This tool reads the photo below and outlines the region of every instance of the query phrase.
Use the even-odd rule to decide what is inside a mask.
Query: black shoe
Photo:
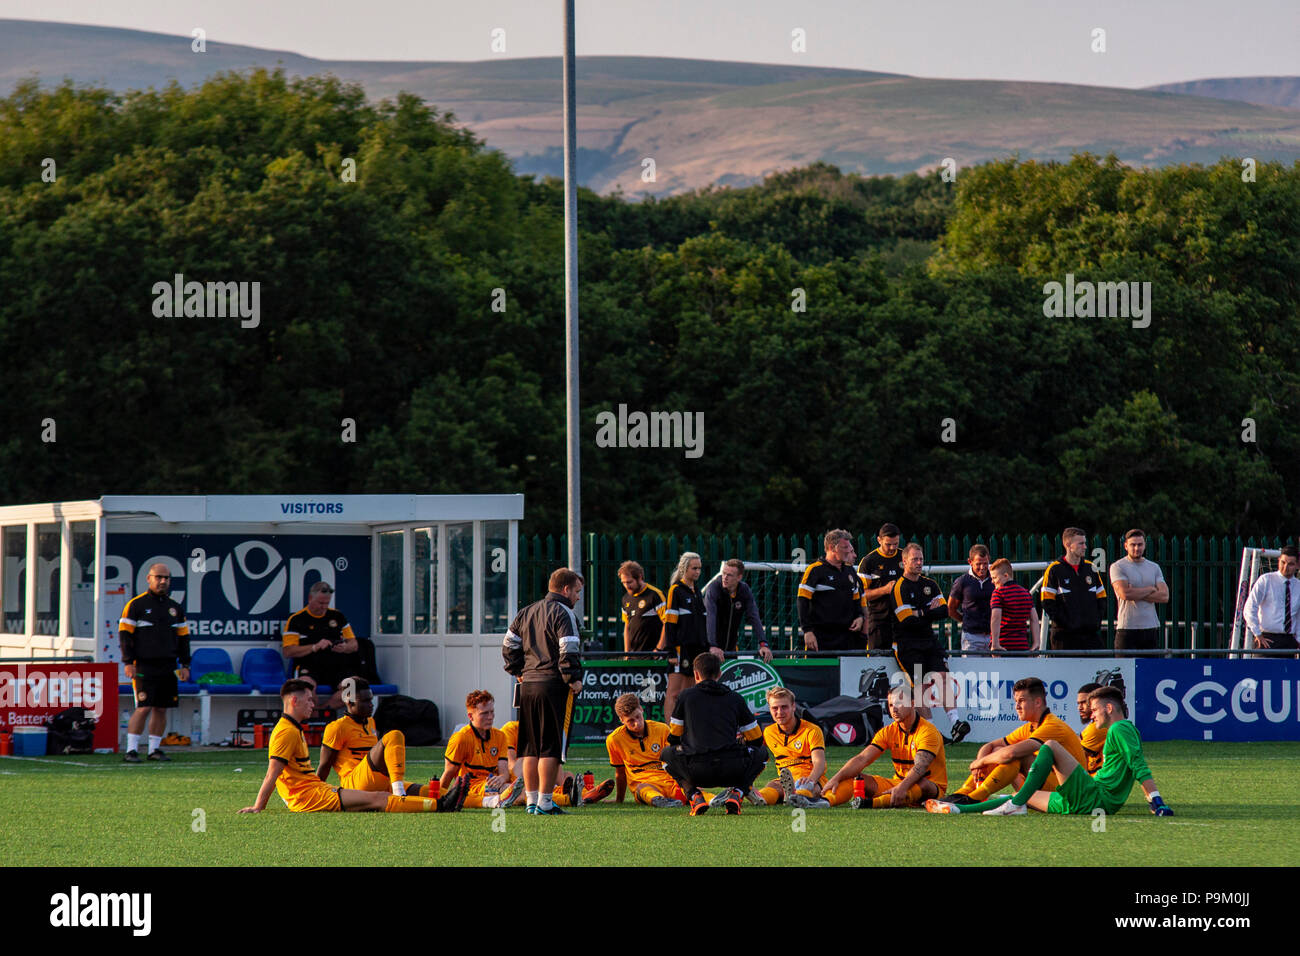
[[[437,801],[438,812],[456,812],[463,804],[466,789],[461,784],[461,777],[457,776],[446,792],[441,795]]]
[[[955,744],[962,742],[971,731],[970,725],[966,722],[961,720],[957,720],[952,725],[950,730],[951,734],[951,742]]]
[[[732,789],[728,793],[723,805],[727,815],[739,815],[741,812],[741,792],[737,789]]]
[[[123,762],[137,764],[141,762],[141,758],[136,750],[128,750],[123,756]]]
[[[970,805],[977,802],[967,794],[959,793],[956,793],[940,798],[943,802],[959,805]]]
[[[166,753],[160,749],[149,752],[147,759],[150,761],[170,762],[171,758]]]

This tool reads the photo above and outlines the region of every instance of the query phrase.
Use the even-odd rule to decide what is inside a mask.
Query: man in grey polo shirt
[[[961,629],[961,646],[963,651],[989,652],[991,646],[990,625],[991,608],[990,601],[995,587],[989,572],[989,554],[986,546],[978,543],[971,547],[968,556],[970,571],[961,575],[954,581],[947,603],[949,617],[958,622]]]
[[[1126,556],[1112,563],[1110,569],[1110,579],[1116,595],[1118,607],[1114,647],[1118,656],[1125,656],[1122,652],[1126,650],[1155,649],[1163,646],[1160,636],[1160,625],[1155,605],[1169,602],[1169,592],[1160,568],[1155,562],[1145,559],[1146,535],[1141,529],[1132,529],[1125,533],[1124,542]]]

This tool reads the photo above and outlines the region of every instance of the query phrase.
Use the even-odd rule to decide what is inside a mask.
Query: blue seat
[[[245,652],[241,663],[240,678],[243,683],[251,685],[258,693],[269,694],[277,694],[285,679],[285,665],[280,653],[270,648],[254,648]]]
[[[381,684],[370,684],[372,692],[375,696],[388,695],[393,695],[398,693],[399,689],[398,685],[379,683]]]
[[[227,652],[221,648],[201,648],[193,652],[190,677],[199,688],[211,694],[248,694],[252,692],[252,687],[246,683],[234,684],[200,684],[200,678],[210,672],[224,672],[233,673],[233,664]]]

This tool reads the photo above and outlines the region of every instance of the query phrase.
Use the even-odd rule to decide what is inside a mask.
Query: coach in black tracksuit
[[[729,806],[728,813],[739,812],[739,799],[748,793],[766,761],[768,752],[756,719],[745,700],[737,693],[719,682],[720,663],[714,655],[706,652],[696,657],[693,664],[696,683],[678,696],[670,721],[668,746],[663,752],[664,767],[681,787],[694,814],[705,809],[699,794],[700,787],[721,787],[736,790],[734,812]],[[744,737],[744,744],[738,742],[738,735]]]
[[[551,574],[546,597],[519,611],[503,639],[504,669],[520,682],[518,755],[522,760],[529,813],[562,814],[566,812],[553,804],[551,797],[560,766],[565,760],[575,694],[581,691],[582,666],[578,623],[573,608],[582,593],[583,579],[577,572],[562,567]]]
[[[128,601],[118,625],[121,658],[127,678],[131,681],[136,706],[127,723],[127,749],[122,760],[128,763],[139,763],[138,747],[148,716],[149,732],[148,760],[170,761],[160,746],[166,723],[166,711],[178,705],[178,678],[188,680],[191,657],[188,626],[183,607],[169,597],[170,571],[164,563],[151,566],[148,576],[148,590]]]

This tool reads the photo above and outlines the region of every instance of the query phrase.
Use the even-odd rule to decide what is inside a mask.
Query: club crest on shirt
[[[796,751],[802,750],[803,744],[803,740],[798,740],[794,742],[793,747]]]
[[[492,746],[489,751],[492,756],[496,756],[498,753],[498,749],[496,746]]]
[[[329,622],[329,626],[333,627],[337,627],[338,625],[338,621],[333,619],[332,618]]]
[[[1092,579],[1090,575],[1085,577],[1085,582],[1091,585],[1092,583]]]
[[[661,745],[657,743],[651,744],[651,752],[657,753],[661,749]]]
[[[174,617],[177,615],[177,610],[174,606],[169,609],[169,614]]]
[[[923,590],[924,595],[928,596],[931,594],[932,590],[928,585]]]
[[[645,609],[647,602],[644,598],[638,602],[638,609]]]

